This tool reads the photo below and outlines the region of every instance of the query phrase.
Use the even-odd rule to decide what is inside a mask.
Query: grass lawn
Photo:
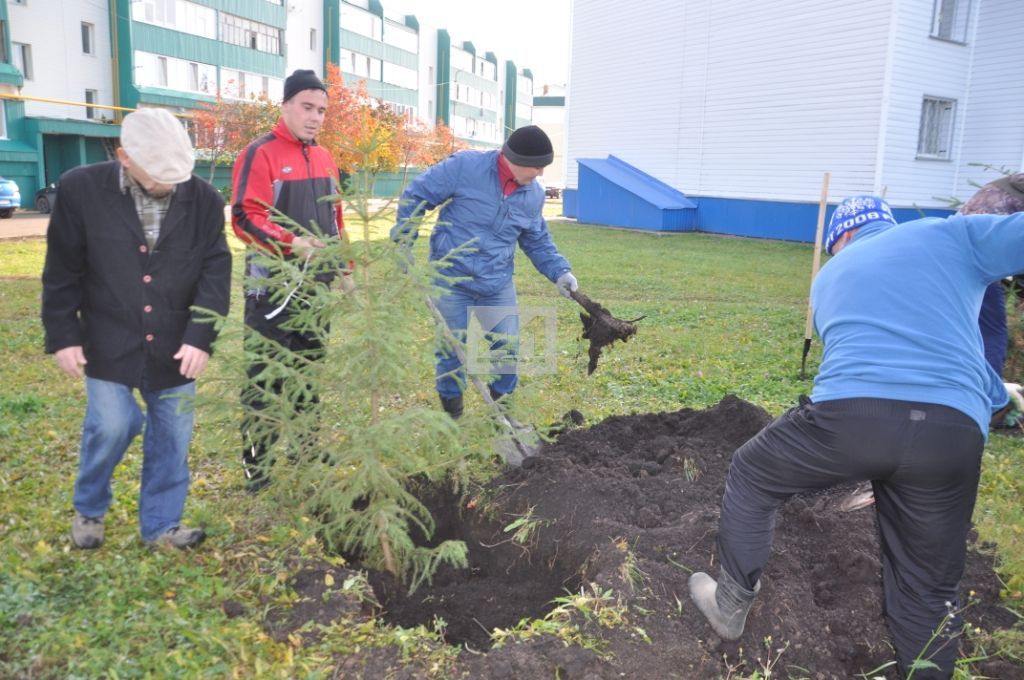
[[[191,554],[143,549],[137,534],[136,505],[141,449],[136,441],[114,477],[114,504],[107,516],[107,543],[98,551],[73,551],[67,536],[84,398],[82,385],[63,376],[43,350],[38,301],[45,244],[42,239],[0,242],[0,347],[5,358],[0,381],[0,436],[3,442],[0,470],[0,677],[332,677],[334,656],[354,649],[397,643],[407,655],[436,655],[441,669],[446,652],[427,631],[401,631],[363,622],[335,625],[314,643],[297,636],[275,641],[260,625],[267,611],[294,598],[286,581],[298,560],[325,558],[306,518],[259,497],[245,495],[234,435],[237,423],[197,416],[197,431],[190,458],[194,478],[185,521],[206,526],[211,538]],[[537,423],[553,422],[572,407],[593,423],[609,415],[705,407],[732,393],[777,415],[812,387],[799,377],[812,251],[811,245],[689,234],[661,236],[554,221],[551,226],[556,243],[572,263],[582,290],[624,320],[646,315],[635,338],[604,353],[595,375],[586,376],[586,344],[579,337],[578,307],[568,301],[520,255],[516,277],[521,306],[553,310],[558,319],[555,370],[523,379],[519,407]],[[986,452],[975,522],[983,539],[998,543],[1008,603],[1019,611],[1024,579],[1024,532],[1020,506],[1024,482],[1024,439],[993,435]],[[432,367],[424,363],[414,398],[433,403]],[[809,377],[817,370],[821,346],[816,340],[806,366]],[[224,380],[215,357],[206,384]],[[389,221],[384,216],[368,234],[379,238]],[[242,250],[232,238],[239,273]],[[482,408],[471,395],[466,408]],[[416,247],[423,257],[425,238]]]

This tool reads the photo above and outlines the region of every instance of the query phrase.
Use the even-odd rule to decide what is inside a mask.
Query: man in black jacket
[[[224,200],[210,184],[192,175],[194,152],[183,126],[166,110],[149,108],[130,113],[123,121],[118,160],[76,168],[64,174],[48,228],[42,307],[46,352],[54,354],[59,367],[73,378],[85,377],[87,402],[73,502],[75,512],[71,535],[76,548],[98,548],[104,540],[103,518],[112,501],[110,479],[132,440],[144,431],[139,513],[141,538],[147,545],[189,548],[204,540],[204,531],[180,524],[189,485],[187,452],[192,433],[194,381],[206,368],[216,331],[199,307],[226,315],[229,303],[231,256],[225,240]],[[144,415],[133,395],[137,389],[147,407]]]

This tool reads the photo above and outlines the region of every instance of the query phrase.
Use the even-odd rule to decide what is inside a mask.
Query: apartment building
[[[415,16],[391,13],[377,0],[49,0],[0,0],[0,175],[16,180],[25,196],[54,181],[67,169],[112,157],[119,133],[119,120],[127,111],[146,106],[164,107],[186,119],[194,109],[219,98],[245,99],[260,95],[280,100],[285,76],[296,68],[311,68],[322,74],[330,62],[338,65],[347,83],[365,82],[368,94],[410,118],[432,124],[440,119],[474,147],[498,147],[510,131],[528,119],[529,109],[516,99],[533,90],[529,70],[517,72],[509,84],[494,52],[478,53],[471,40],[453,41],[444,27],[423,27]]]

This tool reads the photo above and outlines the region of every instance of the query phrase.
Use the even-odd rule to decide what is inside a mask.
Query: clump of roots
[[[583,329],[582,338],[589,340],[589,351],[588,375],[592,374],[597,366],[598,360],[604,347],[612,345],[616,341],[626,341],[637,332],[636,322],[644,318],[644,315],[631,321],[622,320],[612,316],[608,310],[600,304],[592,300],[580,291],[573,291],[570,296],[588,312],[580,314]]]

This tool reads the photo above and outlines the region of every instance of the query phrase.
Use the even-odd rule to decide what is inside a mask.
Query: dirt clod
[[[592,300],[580,291],[575,291],[570,294],[574,300],[584,307],[587,313],[580,313],[580,318],[583,326],[582,337],[589,340],[588,357],[588,375],[592,374],[597,366],[598,360],[604,347],[612,345],[617,340],[626,341],[636,333],[637,328],[634,322],[621,320],[611,315],[609,311],[599,303]]]

